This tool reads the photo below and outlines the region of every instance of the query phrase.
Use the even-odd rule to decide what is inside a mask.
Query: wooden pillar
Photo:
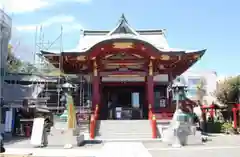
[[[169,110],[174,112],[175,109],[171,109],[174,108],[172,106],[172,102],[173,98],[172,91],[167,91],[168,93],[168,101],[167,105],[169,105],[167,107]],[[172,79],[172,73],[168,73],[168,80],[170,83],[169,84],[171,88],[172,86],[173,77]]]
[[[151,105],[153,108],[154,104],[154,88],[153,73],[153,67],[152,60],[150,60],[148,71],[148,74],[146,78],[147,94],[148,105]]]
[[[95,59],[93,62],[93,78],[92,82],[93,80],[92,85],[93,92],[92,105],[94,109],[96,105],[99,105],[100,101],[100,93],[99,88],[100,82],[100,78],[98,74],[98,69],[97,64]]]

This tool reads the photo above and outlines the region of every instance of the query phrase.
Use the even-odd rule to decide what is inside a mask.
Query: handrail
[[[99,119],[98,118],[99,107],[98,103],[95,108],[94,114],[95,116],[95,120]]]
[[[98,118],[98,115],[99,107],[97,103],[94,111],[95,112],[91,115],[90,126],[90,139],[94,139],[95,137],[96,123],[96,122]]]
[[[153,113],[152,112],[152,105],[150,104],[149,103],[148,110],[149,108],[148,113],[148,119],[151,120],[152,118]]]
[[[95,115],[93,114],[91,115],[90,124],[90,139],[94,139],[95,135]]]
[[[151,122],[152,132],[152,138],[157,138],[157,128],[156,117],[154,113],[152,116]]]

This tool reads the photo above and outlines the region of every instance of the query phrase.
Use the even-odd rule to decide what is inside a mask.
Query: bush
[[[223,133],[230,134],[234,133],[234,130],[232,126],[232,123],[228,122],[226,122],[222,124],[221,128],[221,132]]]
[[[223,123],[217,121],[215,122],[207,122],[207,127],[206,125],[207,129],[207,132],[212,133],[221,133]]]

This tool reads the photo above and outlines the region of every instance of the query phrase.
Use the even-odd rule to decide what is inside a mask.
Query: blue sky
[[[136,29],[159,29],[163,28],[167,29],[167,40],[171,48],[196,49],[208,48],[204,57],[191,69],[198,70],[214,70],[220,75],[233,75],[240,74],[239,66],[240,56],[240,51],[238,47],[240,43],[240,16],[240,1],[236,0],[221,1],[200,0],[202,1],[186,0],[181,1],[177,0],[100,0],[12,0],[3,0],[5,10],[11,13],[14,25],[13,38],[14,43],[21,41],[19,46],[24,48],[16,48],[19,56],[24,59],[29,59],[34,47],[35,26],[39,25],[43,25],[44,35],[45,40],[53,41],[60,34],[61,26],[63,24],[63,49],[67,50],[76,48],[79,40],[80,29],[99,29],[110,30],[115,27],[121,14],[124,13],[130,25]],[[57,49],[60,45],[58,40],[52,48]],[[21,51],[26,49],[26,53]]]

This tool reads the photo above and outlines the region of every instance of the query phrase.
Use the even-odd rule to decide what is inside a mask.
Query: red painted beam
[[[145,85],[145,82],[102,82],[101,85],[106,86],[141,86]]]
[[[124,72],[118,71],[113,71],[109,72],[100,72],[101,77],[102,76],[115,75],[135,75],[144,76],[142,77],[146,76],[146,72],[131,71],[122,71]]]

